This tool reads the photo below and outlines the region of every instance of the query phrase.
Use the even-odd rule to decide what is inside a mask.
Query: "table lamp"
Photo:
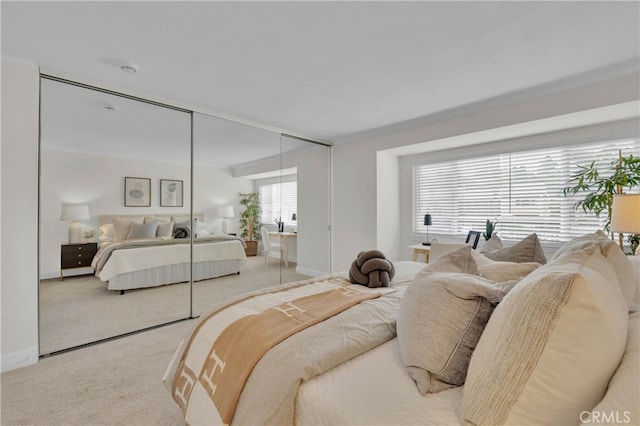
[[[638,234],[640,234],[640,194],[615,194],[613,198],[611,221],[611,228],[612,232]],[[622,240],[620,243],[622,250]]]
[[[425,214],[424,217],[424,224],[427,228],[427,240],[425,244],[423,245],[430,245],[429,232],[429,226],[433,225],[432,224],[432,218],[431,214]]]
[[[234,209],[232,205],[227,205],[229,206],[224,206],[218,207],[218,216],[223,217],[222,228],[222,232],[225,233],[229,233],[229,218],[233,218],[234,216]]]
[[[68,231],[68,240],[69,244],[77,244],[81,243],[82,237],[82,230],[81,225],[77,222],[80,220],[90,220],[89,209],[87,205],[67,205],[62,207],[60,220],[67,220],[71,221]]]

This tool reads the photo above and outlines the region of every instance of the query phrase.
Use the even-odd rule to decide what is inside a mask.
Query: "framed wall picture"
[[[160,207],[183,207],[183,180],[176,180],[160,179]]]
[[[466,239],[466,243],[471,245],[473,249],[477,249],[476,248],[478,244],[481,233],[478,231],[469,231]]]
[[[124,202],[125,207],[151,207],[151,178],[125,177]]]

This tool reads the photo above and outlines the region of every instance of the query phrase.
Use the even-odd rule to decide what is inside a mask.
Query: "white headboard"
[[[140,214],[130,215],[126,214],[106,215],[98,215],[98,225],[101,226],[107,224],[111,224],[113,218],[136,218],[153,217],[166,218],[168,219],[172,217],[179,222],[189,220],[190,216],[189,214],[156,214],[150,213],[148,214]],[[204,221],[204,213],[198,213],[193,216],[198,218],[201,223]]]

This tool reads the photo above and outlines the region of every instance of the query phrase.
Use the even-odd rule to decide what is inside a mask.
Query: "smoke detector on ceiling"
[[[135,74],[137,73],[139,69],[138,65],[137,65],[133,63],[129,63],[121,66],[121,70],[128,74]]]

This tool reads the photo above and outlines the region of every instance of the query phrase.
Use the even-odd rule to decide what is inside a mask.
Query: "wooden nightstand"
[[[65,244],[61,245],[61,259],[60,280],[63,280],[63,271],[67,269],[87,267],[91,267],[91,265],[93,258],[97,252],[97,243],[84,243],[80,244]]]

